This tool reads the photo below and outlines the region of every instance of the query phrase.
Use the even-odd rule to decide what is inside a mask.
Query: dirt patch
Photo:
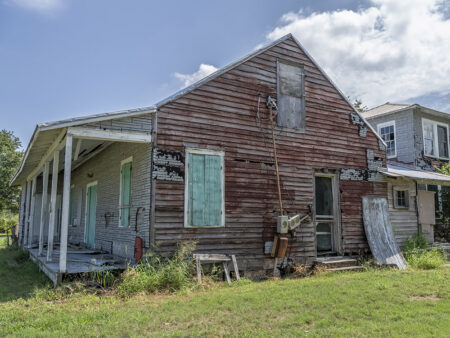
[[[409,299],[413,301],[438,301],[442,298],[436,295],[432,294],[433,295],[417,296],[410,296]]]

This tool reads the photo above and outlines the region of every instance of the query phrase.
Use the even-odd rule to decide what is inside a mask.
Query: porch
[[[39,256],[39,248],[29,248],[30,258],[39,265],[40,270],[45,273],[52,282],[56,285],[62,283],[63,277],[102,270],[122,270],[126,269],[128,262],[123,258],[104,252],[72,245],[69,244],[67,249],[66,258],[66,271],[63,273],[60,272],[59,262],[61,253],[59,245],[55,245],[53,253],[53,260],[49,261],[43,256]]]
[[[82,203],[82,192],[74,196],[73,183],[86,188],[86,202],[89,198],[88,188],[99,179],[103,178],[102,174],[115,164],[102,160],[102,154],[111,153],[121,145],[127,145],[128,149],[144,149],[147,157],[140,157],[136,167],[147,168],[141,164],[147,163],[152,139],[151,130],[153,110],[137,110],[114,113],[72,120],[60,121],[54,123],[38,125],[26,153],[20,169],[11,184],[22,184],[19,242],[20,246],[29,251],[31,258],[38,263],[42,271],[56,284],[60,283],[65,275],[76,274],[106,269],[111,270],[126,268],[128,255],[122,255],[120,251],[123,246],[120,240],[139,237],[138,226],[143,227],[145,223],[142,216],[142,210],[149,210],[149,206],[142,207],[140,197],[132,203],[119,204],[121,208],[128,208],[128,219],[132,218],[130,210],[136,210],[136,223],[132,229],[128,221],[126,227],[119,230],[113,229],[110,224],[119,207],[117,201],[119,197],[115,195],[106,200],[100,197],[98,201],[101,210],[97,210],[97,189],[93,193],[89,203],[89,213],[74,209],[75,198],[80,207]],[[106,222],[97,241],[93,240],[91,232],[86,236],[87,228],[94,229],[99,222]],[[115,181],[109,184],[103,181],[103,188],[111,190],[111,186],[119,188],[119,173]],[[96,172],[84,172],[88,163],[105,163],[96,167]],[[124,250],[132,254],[134,248],[127,246]],[[142,191],[138,191],[135,195],[143,197]],[[73,174],[83,170],[83,176]],[[149,184],[141,184],[142,187],[149,188]],[[84,180],[89,180],[87,187]],[[98,158],[96,162],[89,161]],[[120,232],[118,241],[116,235]],[[86,220],[89,219],[89,227]]]

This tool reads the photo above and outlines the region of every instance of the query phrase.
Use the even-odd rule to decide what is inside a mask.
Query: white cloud
[[[19,7],[24,9],[38,12],[44,14],[52,14],[62,9],[63,5],[63,0],[6,0],[5,3],[9,5],[15,5]]]
[[[345,94],[355,98],[361,98],[366,105],[371,106],[389,101],[394,102],[438,92],[444,95],[450,93],[450,21],[443,13],[442,0],[412,0],[408,1],[388,0],[371,0],[371,7],[358,11],[342,10],[304,15],[301,10],[297,13],[288,13],[282,16],[280,25],[267,35],[268,40],[274,40],[288,33],[292,33],[306,48],[336,83]]]
[[[214,67],[216,66],[206,64],[202,64],[198,67],[200,68],[195,72],[191,74],[187,74],[175,73],[174,76],[179,80],[183,82],[183,84],[182,88],[186,87],[200,80],[214,72],[219,68]]]

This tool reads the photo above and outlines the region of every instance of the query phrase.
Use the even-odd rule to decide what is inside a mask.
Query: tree
[[[442,186],[440,191],[442,203],[442,209],[439,213],[440,222],[435,226],[435,232],[437,232],[439,237],[446,241],[450,241],[450,187],[446,186]],[[450,162],[439,167],[436,167],[436,169],[440,174],[450,175]]]
[[[1,130],[0,133],[0,212],[4,212],[8,211],[12,213],[17,213],[18,210],[20,187],[10,187],[9,183],[17,170],[21,162],[23,154],[19,149],[21,145],[20,139],[11,132],[6,130]]]
[[[368,110],[368,107],[364,105],[363,106],[362,100],[356,98],[353,104],[353,105],[356,110],[361,113]]]

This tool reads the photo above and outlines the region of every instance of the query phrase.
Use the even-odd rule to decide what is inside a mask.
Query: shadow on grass
[[[26,299],[33,295],[34,290],[37,288],[47,287],[51,284],[49,280],[44,274],[40,272],[38,266],[28,258],[28,253],[25,252],[16,248],[6,248],[6,240],[0,239],[0,303],[18,299]]]

